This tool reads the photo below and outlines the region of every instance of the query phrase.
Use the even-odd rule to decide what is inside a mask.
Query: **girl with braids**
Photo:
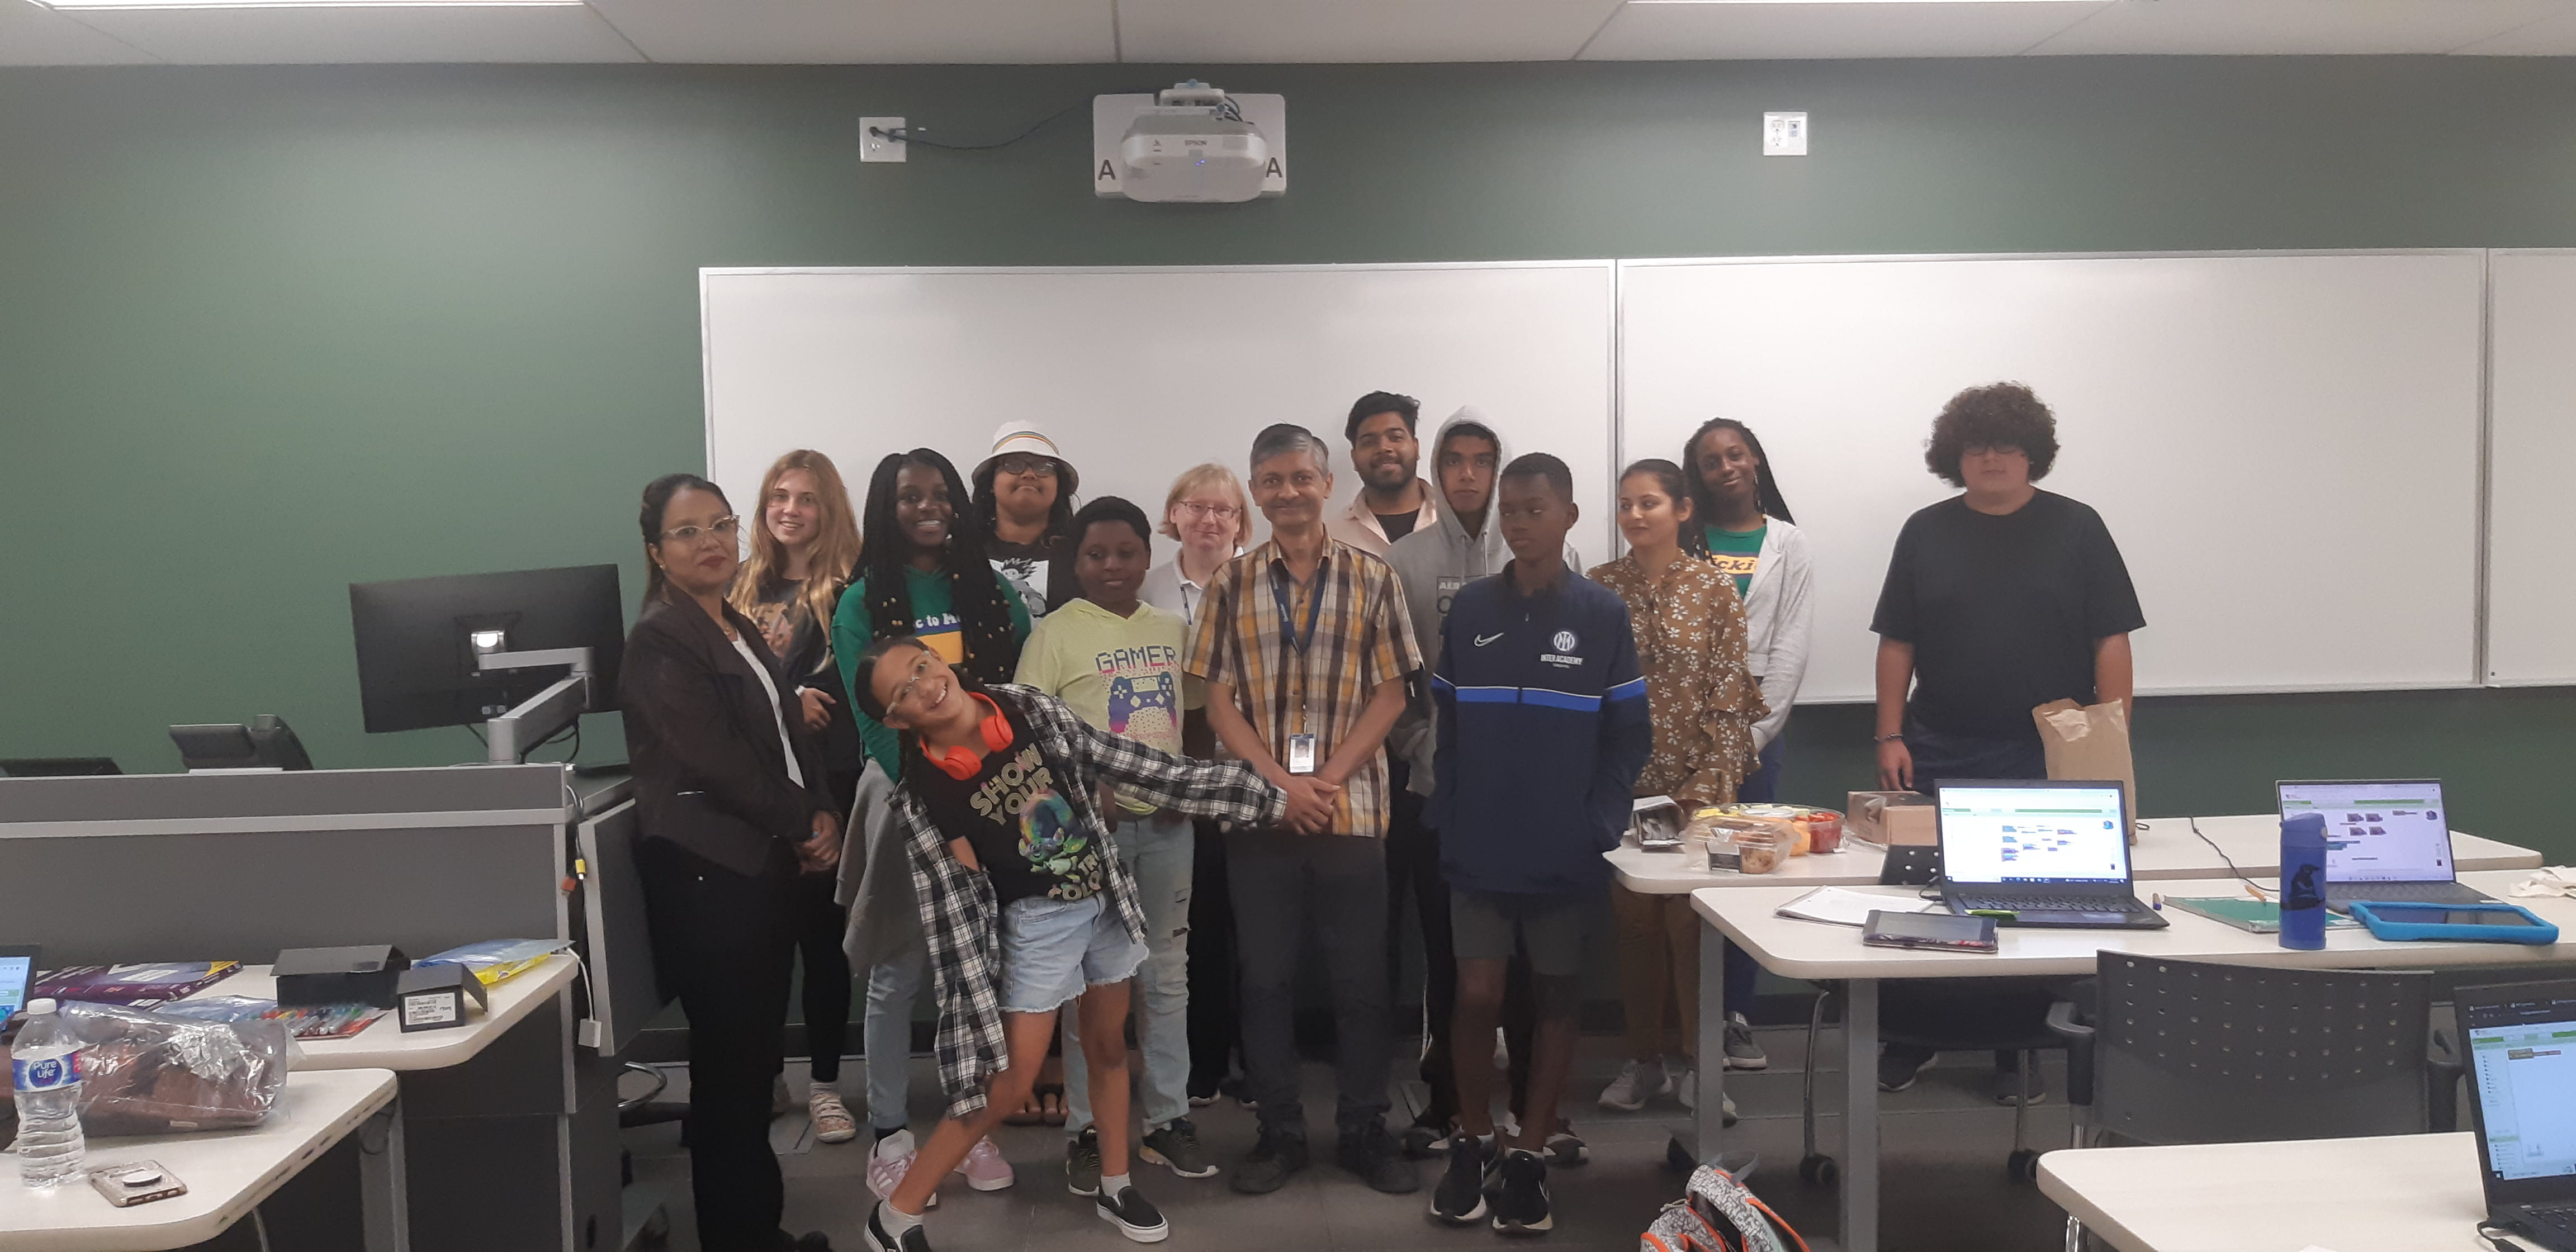
[[[936,450],[918,448],[885,456],[871,475],[862,518],[858,576],[839,600],[830,628],[836,656],[855,659],[881,640],[910,637],[979,683],[1004,683],[1013,676],[1031,622],[1025,605],[988,563],[979,540],[958,526],[958,511],[968,497],[956,468]],[[903,956],[871,967],[863,1026],[871,1126],[876,1138],[867,1174],[878,1195],[889,1195],[909,1167],[917,1145],[907,1127],[912,1008],[927,974],[927,950],[915,942]],[[842,695],[855,720],[867,757],[890,782],[903,777],[898,733],[869,715],[844,666]],[[1011,1186],[1012,1170],[988,1138],[975,1143],[961,1171],[979,1191]]]

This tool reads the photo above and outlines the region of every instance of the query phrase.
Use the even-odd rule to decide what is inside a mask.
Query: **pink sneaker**
[[[901,1182],[913,1163],[917,1154],[916,1142],[911,1132],[905,1128],[878,1141],[871,1153],[866,1172],[869,1188],[880,1199],[888,1198]],[[937,1197],[934,1192],[927,1207],[937,1207]]]
[[[1016,1180],[1013,1169],[990,1138],[977,1140],[956,1172],[965,1176],[971,1189],[987,1192],[1010,1188]]]

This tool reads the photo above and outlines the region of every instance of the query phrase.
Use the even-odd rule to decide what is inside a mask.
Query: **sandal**
[[[1066,1124],[1069,1116],[1063,1087],[1040,1088],[1037,1093],[1043,1105],[1042,1119],[1046,1125],[1059,1127]]]
[[[1043,1124],[1045,1110],[1039,1095],[1034,1089],[1018,1109],[1006,1115],[1003,1119],[1004,1125],[1017,1126],[1034,1126]]]
[[[838,1092],[827,1088],[817,1088],[810,1093],[808,1106],[809,1120],[819,1143],[840,1143],[852,1140],[858,1135],[855,1121]]]

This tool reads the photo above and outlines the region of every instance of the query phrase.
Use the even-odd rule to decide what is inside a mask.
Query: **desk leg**
[[[409,1226],[402,1112],[402,1102],[398,1097],[360,1128],[359,1135],[365,1252],[409,1252]]]
[[[1878,1121],[1879,981],[1872,979],[1855,979],[1847,982],[1843,1029],[1846,1052],[1846,1145],[1842,1173],[1842,1247],[1845,1252],[1876,1252],[1878,1235],[1880,1146]]]
[[[1727,942],[1723,932],[1703,920],[1700,926],[1698,1020],[1696,1024],[1695,1107],[1696,1158],[1702,1165],[1715,1162],[1723,1150],[1724,1120],[1723,1114],[1724,1034],[1728,1006],[1724,1002],[1724,970]]]

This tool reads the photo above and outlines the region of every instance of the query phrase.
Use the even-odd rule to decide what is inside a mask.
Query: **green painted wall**
[[[2576,245],[2576,64],[2565,60],[2240,58],[1734,64],[1246,68],[1205,74],[1224,87],[1289,95],[1295,175],[1288,198],[1230,208],[1102,203],[1088,194],[1083,109],[1014,148],[861,167],[854,118],[893,113],[960,142],[997,137],[1097,92],[1155,88],[1186,72],[1142,67],[0,69],[0,459],[13,505],[0,551],[0,755],[113,753],[130,769],[175,768],[163,724],[283,713],[325,766],[446,762],[476,755],[464,730],[361,735],[343,586],[351,581],[621,559],[636,587],[635,489],[652,474],[701,464],[696,268],[770,264],[1315,262],[1787,253]],[[2576,846],[2550,798],[2558,766],[2576,752],[2576,699],[2558,691],[2152,700],[2137,728],[2146,812],[2259,810],[2276,775],[2436,773],[2457,780],[2463,825],[2568,855]],[[1863,710],[1816,709],[1794,723],[1791,791],[1820,800],[1868,778]],[[1817,154],[1800,162],[1754,156],[1759,112],[1808,109]],[[1780,466],[1793,498],[1833,490],[1831,466]],[[615,734],[596,725],[588,756],[615,759]]]

